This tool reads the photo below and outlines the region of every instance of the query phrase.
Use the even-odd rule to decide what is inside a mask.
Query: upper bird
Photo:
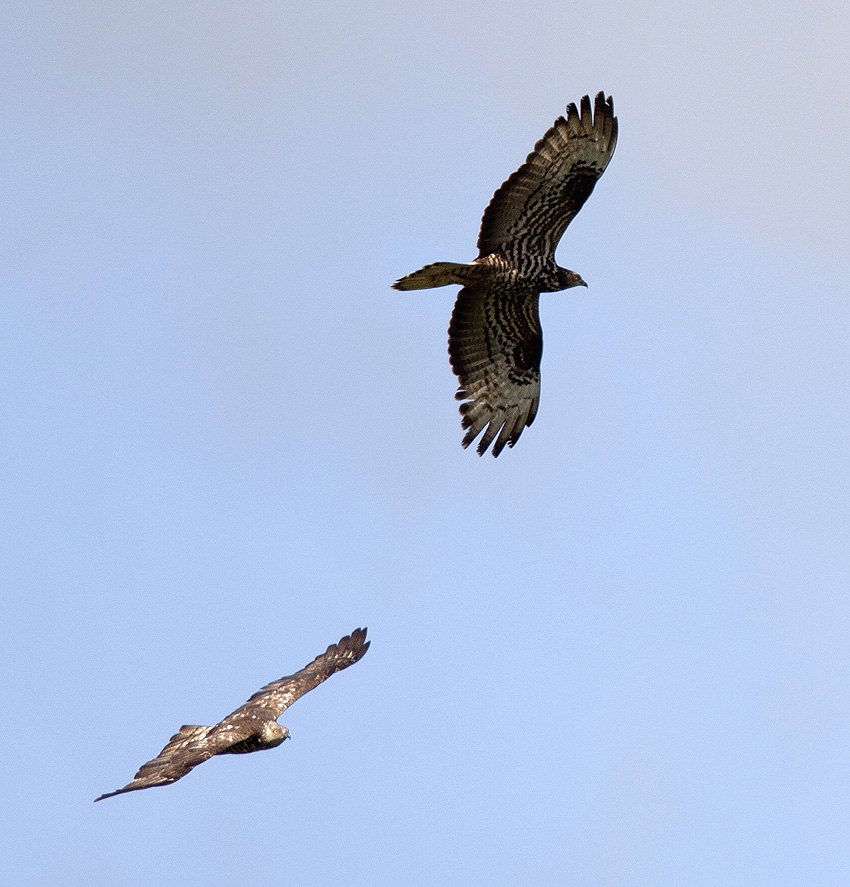
[[[533,423],[539,405],[542,335],[538,309],[540,293],[587,285],[577,273],[556,265],[554,253],[562,234],[588,198],[613,155],[617,139],[617,125],[612,98],[598,92],[592,113],[589,96],[582,97],[579,110],[574,103],[568,105],[566,118],[560,116],[527,157],[526,161],[495,193],[482,218],[478,242],[479,256],[470,264],[435,262],[398,280],[392,287],[399,290],[425,289],[453,284],[461,284],[449,327],[449,352],[451,364],[460,386],[455,398],[465,401],[460,407],[465,448],[486,428],[477,448],[481,456],[493,442],[493,456],[517,442],[525,426]]]
[[[335,673],[358,661],[368,649],[370,642],[366,641],[366,629],[358,628],[335,644],[299,671],[268,684],[250,697],[248,701],[214,726],[183,725],[156,758],[142,765],[131,782],[122,788],[94,799],[98,801],[123,793],[173,783],[187,774],[196,766],[215,755],[248,753],[277,747],[290,736],[288,728],[278,724],[277,719],[291,704]]]

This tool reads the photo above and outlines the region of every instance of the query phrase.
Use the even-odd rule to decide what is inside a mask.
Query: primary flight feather
[[[512,447],[535,418],[539,404],[542,337],[538,308],[539,294],[587,285],[578,274],[557,265],[553,254],[564,231],[586,201],[612,157],[618,136],[612,98],[599,92],[592,112],[589,96],[567,106],[567,116],[558,118],[517,171],[496,191],[483,216],[478,241],[479,256],[470,264],[436,262],[402,278],[392,285],[399,290],[425,289],[453,284],[461,284],[449,327],[450,364],[459,381],[458,398],[465,436],[462,443],[465,448],[484,432],[477,449],[480,456],[493,444],[492,453],[497,457],[506,444]]]

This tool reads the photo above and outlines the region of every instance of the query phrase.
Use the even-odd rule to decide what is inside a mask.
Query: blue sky
[[[846,885],[850,876],[850,519],[850,280],[849,276],[850,16],[844,3],[644,3],[399,4],[169,3],[8,3],[1,14],[3,407],[3,563],[9,597],[0,631],[7,725],[1,762],[4,871],[20,884],[197,885],[274,876],[306,887],[355,879],[383,885]],[[390,282],[430,261],[473,259],[481,211],[567,103],[602,89],[613,94],[621,128],[616,156],[557,253],[590,287],[543,297],[543,389],[538,421],[498,460],[463,451],[445,339],[454,291],[392,292]],[[373,645],[363,661],[304,698],[282,718],[294,738],[273,753],[212,760],[175,785],[92,805],[93,797],[123,785],[182,723],[214,723],[265,682],[297,669],[354,627],[368,624]]]

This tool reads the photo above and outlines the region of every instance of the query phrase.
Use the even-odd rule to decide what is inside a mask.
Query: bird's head
[[[289,738],[290,734],[288,728],[279,724],[275,721],[268,721],[263,726],[262,740],[270,747],[279,745]]]
[[[579,286],[587,287],[586,283],[579,274],[557,265],[558,283],[561,290]]]

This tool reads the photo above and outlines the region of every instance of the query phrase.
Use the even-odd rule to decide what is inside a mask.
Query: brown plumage
[[[484,430],[477,449],[481,456],[493,442],[492,454],[497,457],[505,445],[513,446],[536,415],[539,403],[542,338],[538,308],[540,292],[553,292],[585,284],[579,275],[557,265],[553,256],[559,240],[592,191],[613,155],[617,139],[617,120],[613,112],[613,99],[599,92],[592,113],[589,95],[582,98],[579,109],[569,104],[566,118],[559,117],[517,171],[496,191],[483,216],[478,242],[479,255],[471,264],[436,262],[398,280],[393,286],[400,290],[424,289],[452,284],[461,284],[449,329],[450,363],[461,384],[455,397],[461,401],[462,427],[468,430],[462,442],[465,448]]]
[[[123,793],[172,783],[183,777],[199,764],[216,755],[248,753],[275,747],[289,737],[288,729],[276,723],[277,719],[291,704],[335,673],[358,661],[368,649],[370,642],[366,641],[366,629],[359,628],[336,643],[295,674],[273,681],[251,696],[248,701],[214,726],[185,725],[173,736],[157,757],[141,766],[131,783],[116,791],[102,795],[94,800],[98,801]]]

